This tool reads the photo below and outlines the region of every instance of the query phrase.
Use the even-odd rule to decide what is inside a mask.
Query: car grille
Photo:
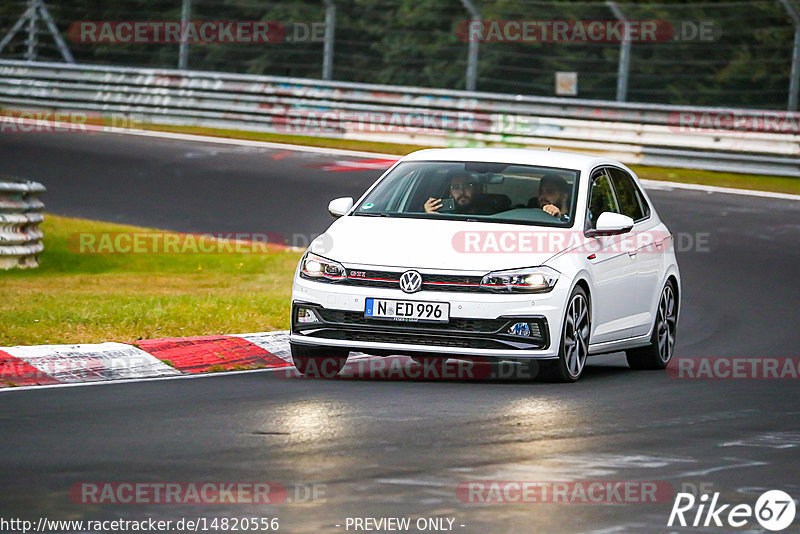
[[[451,275],[445,275],[425,273],[421,273],[423,278],[423,290],[434,291],[465,292],[478,292],[485,291],[480,288],[481,276]],[[403,272],[380,271],[362,271],[365,276],[351,276],[339,283],[354,286],[391,288],[395,289],[399,287],[399,280]]]
[[[485,291],[480,288],[481,276],[446,275],[428,274],[423,274],[423,287],[425,290],[459,292],[476,292]]]

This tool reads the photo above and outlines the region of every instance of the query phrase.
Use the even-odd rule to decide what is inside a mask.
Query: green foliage
[[[628,20],[658,20],[677,28],[684,24],[711,23],[714,35],[712,40],[637,42],[632,44],[628,100],[639,102],[782,109],[787,105],[794,27],[783,6],[777,1],[740,1],[700,4],[687,0],[654,0],[618,3]],[[457,89],[464,89],[468,43],[456,31],[470,18],[461,0],[336,0],[334,79],[347,81]],[[620,43],[544,42],[481,42],[479,47],[478,90],[525,95],[554,96],[555,72],[577,72],[580,98],[615,99]],[[188,67],[195,69],[317,78],[322,74],[323,43],[320,39],[269,44],[191,44]],[[192,20],[247,21],[278,21],[290,33],[324,23],[325,9],[323,0],[297,0],[265,2],[257,0],[192,0]],[[98,0],[48,0],[48,5],[64,34],[73,21],[180,20],[181,0],[123,0],[105,3]],[[475,0],[483,20],[614,20],[614,16],[604,1]],[[177,44],[85,44],[69,42],[78,62],[175,68],[178,58]],[[10,0],[0,6],[0,34],[4,34],[26,7],[25,0]],[[59,57],[50,37],[40,27],[40,50],[44,60]],[[22,57],[25,49],[24,29],[3,53],[3,57]]]

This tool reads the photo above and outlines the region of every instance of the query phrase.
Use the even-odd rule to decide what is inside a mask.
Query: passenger
[[[555,217],[559,217],[566,216],[569,211],[570,186],[564,179],[558,176],[550,175],[546,175],[540,181],[538,197],[536,199],[539,208],[551,215]]]

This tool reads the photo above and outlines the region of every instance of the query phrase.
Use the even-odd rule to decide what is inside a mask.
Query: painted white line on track
[[[196,142],[209,142],[245,146],[270,148],[319,153],[337,156],[348,156],[373,159],[381,158],[390,159],[403,157],[397,155],[330,148],[256,141],[205,136],[141,130],[124,130],[113,132],[134,135],[159,137]],[[665,181],[641,180],[647,189],[682,189],[749,196],[795,200],[800,200],[800,195],[744,189]]]
[[[5,387],[0,388],[0,395],[7,392],[48,389],[55,388],[70,388],[88,386],[97,386],[157,381],[187,379],[219,377],[241,374],[264,372],[277,372],[288,368],[286,367],[278,367],[276,368],[271,368],[231,371],[204,373],[196,373],[172,375],[110,380],[101,380],[82,382],[23,386]]]
[[[171,379],[186,379],[258,372],[271,372],[293,370],[288,331],[272,331],[233,335],[259,347],[288,363],[289,367],[280,367],[234,371],[202,373],[182,373],[168,366],[150,354],[131,345],[112,342],[97,344],[0,347],[2,351],[26,361],[48,376],[58,379],[61,383],[0,388],[0,393],[12,391],[24,391],[34,389],[105,385]],[[374,357],[358,352],[350,352],[349,360],[359,360]],[[86,376],[90,376],[90,380],[82,381]]]
[[[343,156],[374,159],[381,158],[389,159],[402,157],[395,154],[389,154],[323,147],[319,147],[240,139],[147,130],[120,128],[111,128],[89,124],[80,126],[89,132],[108,133],[188,141],[191,142],[220,144],[285,150]],[[649,189],[683,189],[703,191],[708,192],[793,200],[800,200],[800,195],[763,191],[674,182],[647,180],[641,181]],[[65,123],[21,118],[20,122],[46,126],[59,126],[63,128]]]
[[[53,345],[4,347],[0,349],[10,355],[28,363],[44,375],[63,383],[84,382],[88,380],[112,380],[174,375],[181,373],[145,351],[131,345],[113,342],[97,344]]]
[[[257,369],[202,373],[194,373],[170,375],[108,380],[97,380],[85,382],[78,382],[24,386],[4,387],[0,387],[0,395],[7,392],[49,389],[56,388],[70,388],[86,386],[97,386],[172,380],[206,378],[255,373],[288,372],[294,372],[294,366],[287,367],[277,367]],[[347,361],[373,358],[375,357],[360,353],[352,353]],[[287,360],[291,363],[291,359]]]
[[[288,363],[293,364],[289,342],[289,331],[274,331],[268,332],[240,334],[236,334],[235,337],[243,339],[265,350],[271,354],[282,359]],[[347,361],[374,357],[359,352],[351,351]]]
[[[234,336],[245,340],[263,349],[269,353],[291,364],[292,364],[291,352],[289,345],[289,331],[274,331],[270,332],[239,334]]]
[[[149,137],[178,140],[202,143],[208,143],[298,151],[334,155],[371,158],[401,158],[397,155],[342,149],[309,146],[231,138],[150,130],[108,127],[89,124],[81,124],[79,129],[73,133],[103,133]],[[63,129],[72,126],[68,123],[35,119],[19,118],[19,122],[30,125]]]
[[[700,191],[710,193],[719,193],[770,198],[792,200],[796,201],[800,200],[800,195],[783,193],[723,187],[698,184],[692,184],[653,180],[640,180],[646,189],[663,190],[682,189]]]
[[[309,146],[230,138],[226,138],[191,134],[182,134],[170,132],[164,132],[145,130],[125,130],[115,130],[111,132],[132,135],[190,141],[195,142],[222,144],[286,150],[333,155],[348,156],[375,159],[377,158],[398,159],[403,156],[352,150]]]

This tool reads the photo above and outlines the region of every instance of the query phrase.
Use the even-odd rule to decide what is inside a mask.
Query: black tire
[[[307,346],[292,344],[290,345],[293,363],[296,369],[305,376],[320,378],[333,378],[337,376],[346,363],[350,352],[346,349]]]
[[[555,361],[542,361],[542,378],[548,381],[568,383],[576,382],[583,373],[588,355],[589,340],[591,329],[591,302],[589,297],[582,287],[576,286],[568,299],[559,345],[559,358]]]
[[[669,280],[662,290],[659,301],[650,342],[647,346],[628,350],[626,352],[626,358],[630,367],[637,370],[664,370],[673,356],[676,336],[678,305],[678,295],[673,281]]]

